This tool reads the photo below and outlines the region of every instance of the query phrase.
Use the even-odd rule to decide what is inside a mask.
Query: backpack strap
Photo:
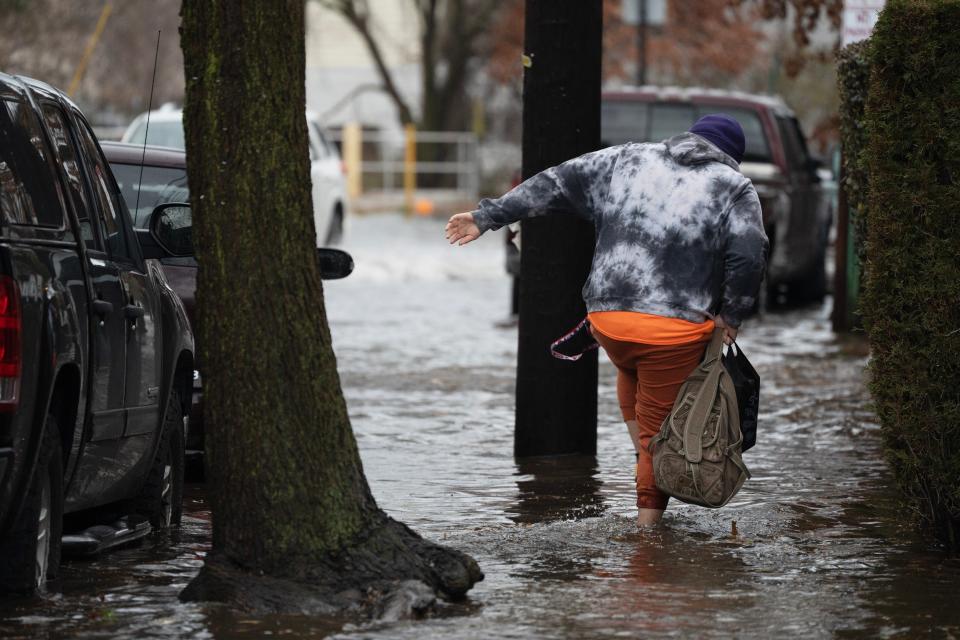
[[[702,459],[702,436],[708,419],[714,405],[719,384],[722,367],[721,355],[723,342],[723,330],[717,327],[707,348],[700,368],[708,367],[708,375],[700,386],[696,397],[688,415],[684,427],[684,454],[687,461],[691,463],[700,463]]]

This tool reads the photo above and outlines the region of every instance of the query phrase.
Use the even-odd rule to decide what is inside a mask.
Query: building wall
[[[339,126],[346,122],[355,121],[388,129],[399,129],[396,109],[391,99],[377,88],[382,82],[365,43],[352,26],[337,13],[324,8],[317,2],[307,2],[306,60],[306,87],[308,108],[324,116],[326,126]],[[386,62],[400,91],[416,115],[420,103],[419,21],[411,3],[394,0],[367,0],[373,17],[373,34],[380,44]]]

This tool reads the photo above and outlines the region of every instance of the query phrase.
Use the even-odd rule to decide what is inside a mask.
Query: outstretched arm
[[[447,226],[447,239],[452,243],[466,244],[488,230],[495,230],[522,219],[556,213],[571,214],[590,220],[594,220],[608,193],[611,176],[621,149],[617,147],[611,147],[580,156],[539,173],[525,181],[500,198],[481,200],[478,210],[458,214],[452,217]]]

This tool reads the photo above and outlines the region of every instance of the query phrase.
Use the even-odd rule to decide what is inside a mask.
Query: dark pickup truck
[[[184,422],[192,387],[194,345],[184,307],[167,283],[158,261],[143,258],[148,231],[135,231],[113,175],[89,126],[76,106],[58,90],[33,80],[0,74],[0,591],[28,591],[40,587],[58,571],[63,517],[108,505],[121,505],[119,513],[139,514],[157,528],[179,522],[183,472]]]
[[[764,226],[770,242],[770,251],[766,275],[767,304],[772,306],[782,302],[803,303],[822,300],[827,291],[826,254],[833,217],[832,200],[818,172],[820,162],[811,156],[796,117],[781,99],[769,96],[691,87],[655,87],[648,86],[605,92],[602,97],[601,134],[604,146],[632,141],[659,141],[689,128],[698,118],[710,113],[724,113],[737,119],[743,127],[746,138],[746,148],[740,171],[755,184],[761,203]]]

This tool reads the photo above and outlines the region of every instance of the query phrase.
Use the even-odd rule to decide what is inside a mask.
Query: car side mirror
[[[156,207],[151,214],[149,220],[149,236],[169,257],[194,257],[194,248],[192,240],[192,215],[190,205],[185,203],[165,203]],[[318,248],[317,252],[321,278],[329,280],[344,278],[351,274],[354,268],[354,262],[350,254],[342,250],[329,248]]]
[[[192,215],[190,205],[185,203],[166,203],[158,206],[151,213],[148,226],[150,234],[154,241],[171,257],[187,257],[195,255],[192,239]]]
[[[354,268],[354,262],[350,254],[342,250],[329,248],[317,248],[319,266],[322,279],[329,280],[344,278],[351,274]]]

